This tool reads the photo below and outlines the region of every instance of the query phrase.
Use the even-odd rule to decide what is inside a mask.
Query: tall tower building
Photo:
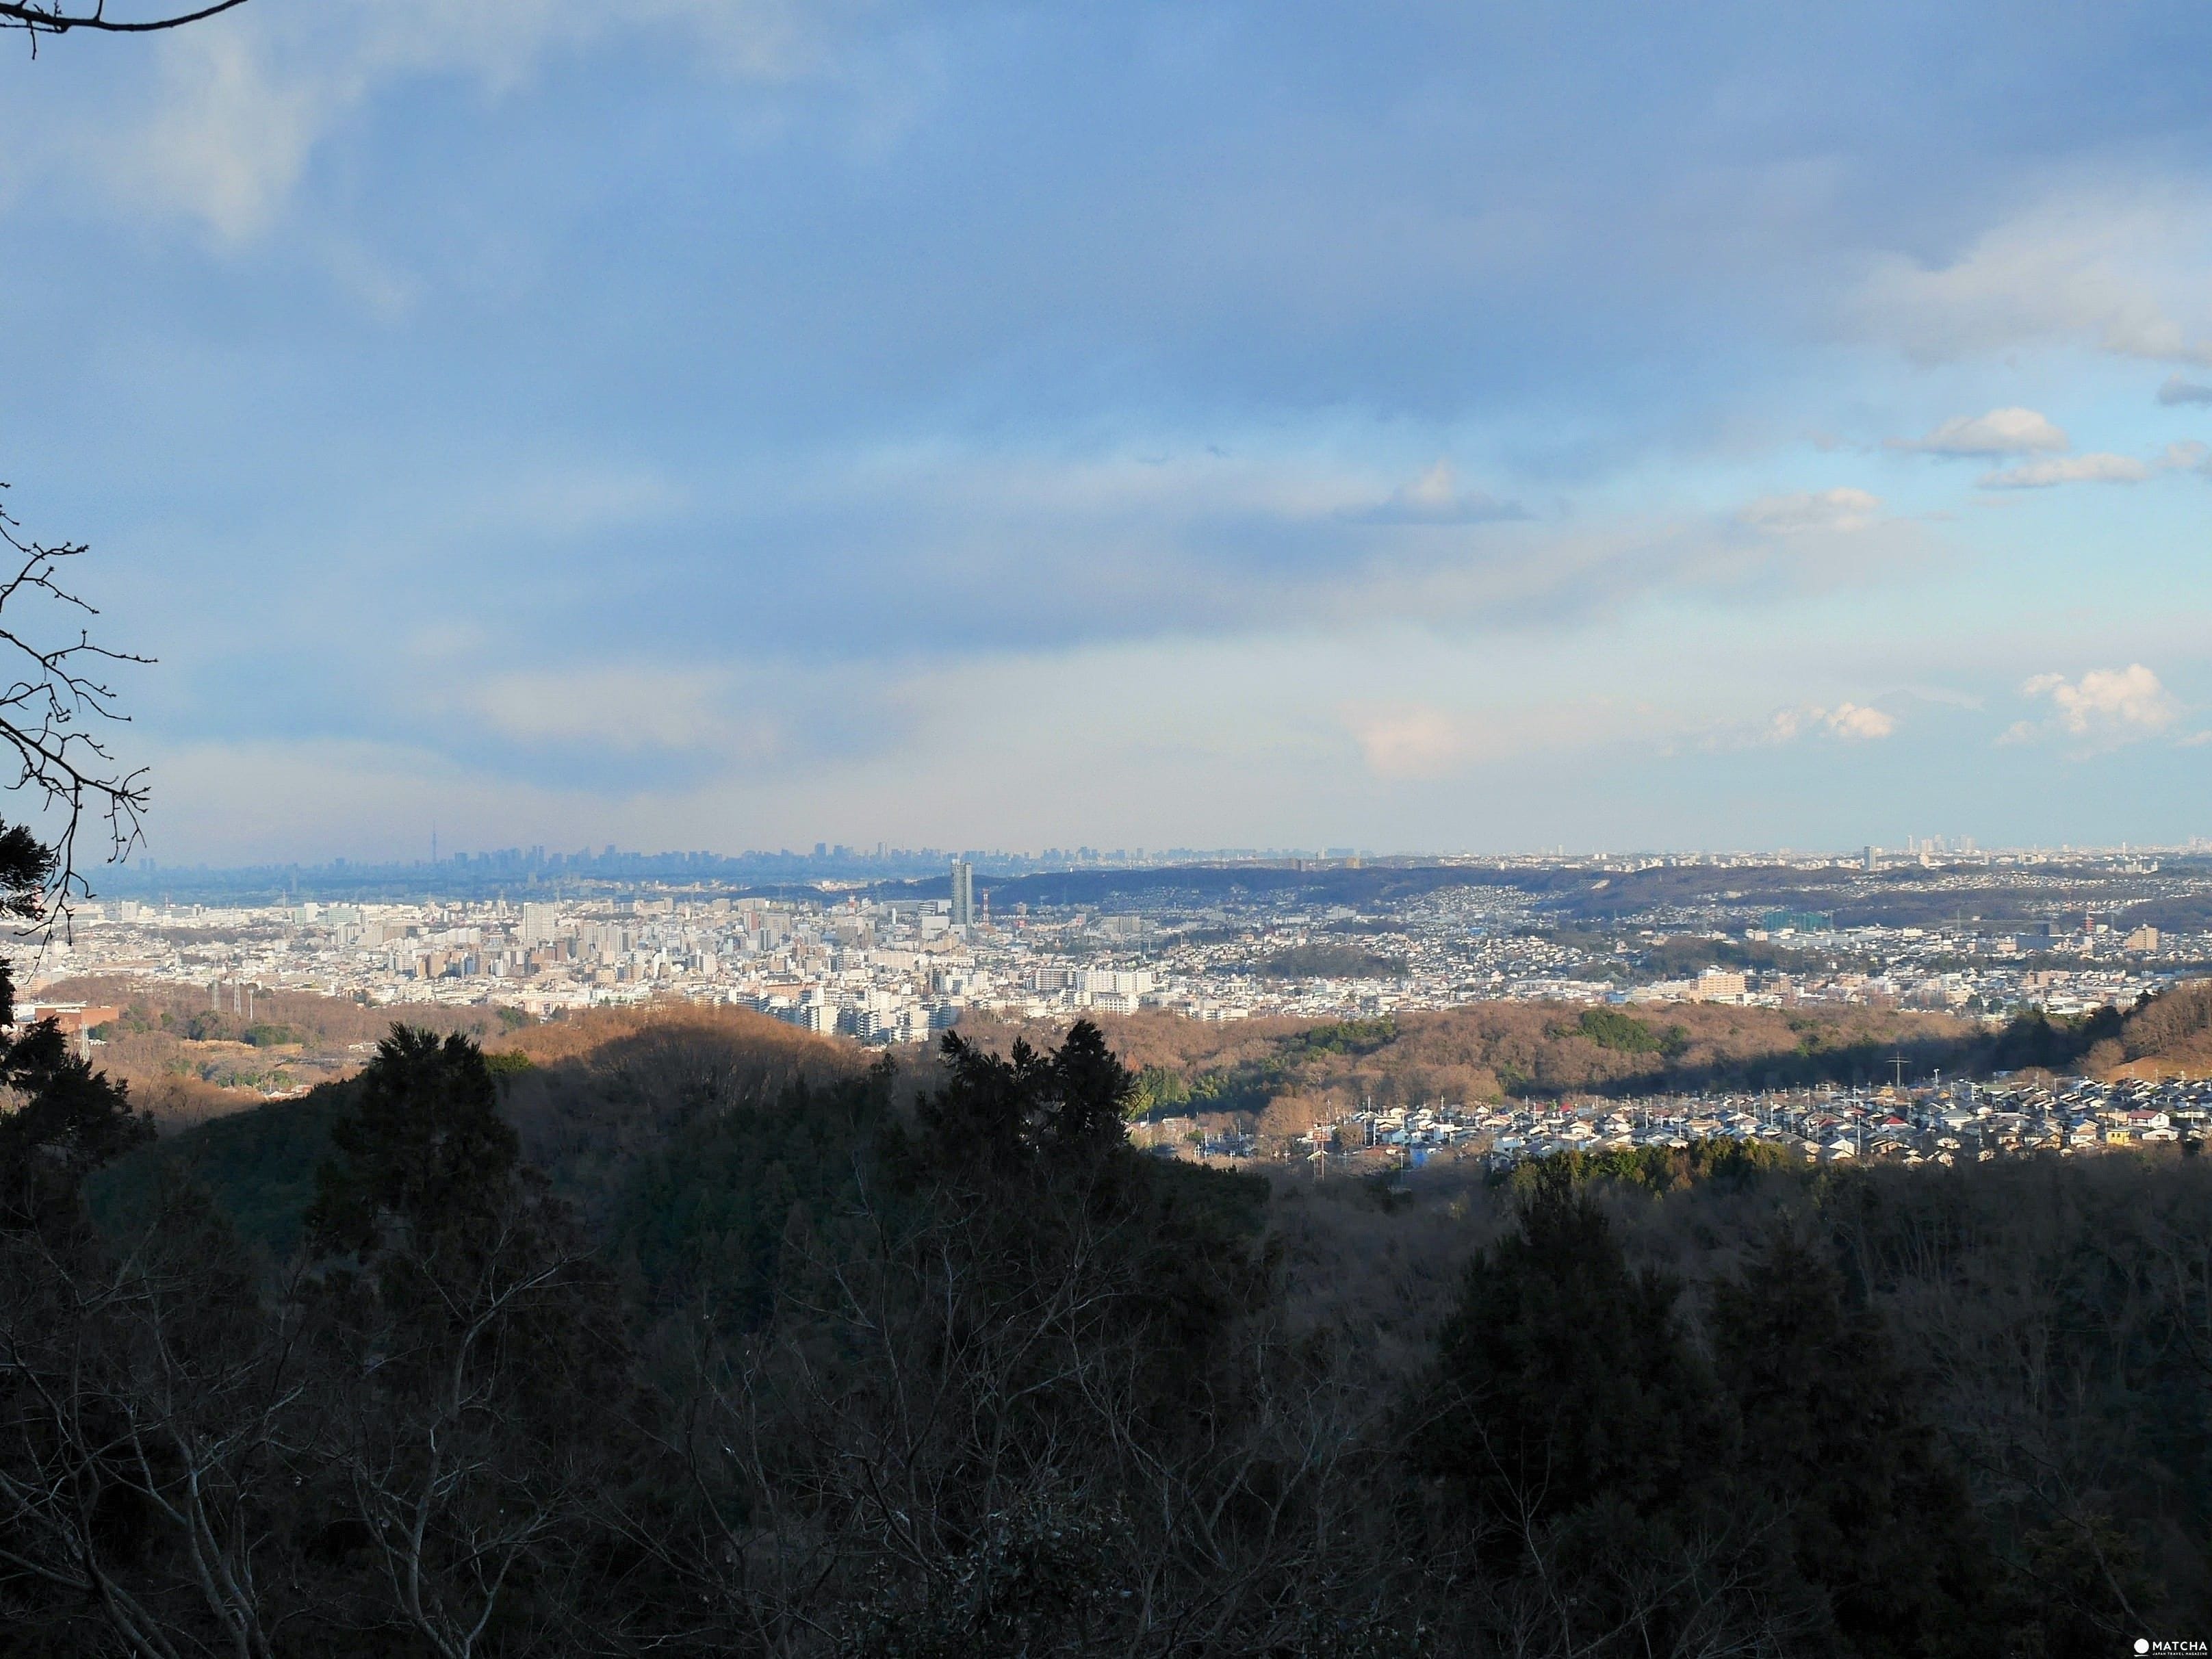
[[[969,927],[975,921],[973,872],[973,866],[964,860],[954,859],[951,866],[951,924],[955,927]]]

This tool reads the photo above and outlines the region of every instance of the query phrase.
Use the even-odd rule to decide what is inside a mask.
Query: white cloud
[[[265,232],[282,211],[318,145],[396,82],[434,76],[466,77],[497,97],[527,82],[549,57],[603,46],[621,50],[643,31],[660,27],[684,29],[704,66],[756,82],[788,79],[821,68],[830,16],[778,0],[505,0],[501,3],[453,4],[450,0],[321,0],[310,9],[249,8],[160,39],[155,85],[88,118],[78,147],[96,155],[113,193],[127,205],[197,218],[224,241],[245,242]]]
[[[1668,746],[1708,729],[1703,721],[1638,699],[1612,696],[1590,697],[1453,710],[1417,700],[1346,703],[1335,710],[1336,725],[1352,736],[1370,775],[1389,781],[1434,780],[1504,763],[1521,763],[1630,744],[1643,750]]]
[[[2039,489],[2074,483],[2135,483],[2150,477],[2151,465],[2135,458],[2108,453],[2094,453],[2074,456],[2047,458],[1985,474],[1976,481],[1979,488],[1996,489]]]
[[[1350,467],[1323,441],[1297,448],[1261,434],[1223,457],[1163,446],[1088,459],[942,443],[873,450],[768,483],[800,498],[775,533],[790,538],[792,584],[776,599],[803,613],[825,604],[900,628],[913,606],[963,596],[936,635],[958,645],[963,630],[1086,638],[1224,633],[1327,618],[1338,626],[1397,617],[1430,626],[1578,623],[1666,595],[1744,605],[1887,580],[1938,556],[1919,525],[1881,515],[1881,501],[1866,491],[1842,488],[1765,499],[1723,515],[1591,514],[1498,524],[1480,534],[1433,536],[1401,519],[1358,531],[1378,499],[1372,472]],[[836,547],[845,582],[825,589],[810,563],[821,547]],[[1455,492],[1431,471],[1431,499]]]
[[[161,86],[144,125],[110,137],[106,169],[118,194],[137,205],[172,208],[198,218],[225,240],[243,240],[266,227],[301,174],[311,147],[335,114],[330,88],[313,79],[270,71],[261,40],[255,34],[209,28],[167,45],[161,60]]]
[[[733,720],[726,712],[729,678],[718,671],[629,666],[567,672],[514,672],[496,676],[477,684],[469,701],[495,734],[526,744],[597,745],[623,753],[653,750],[730,755],[767,752],[775,747],[775,732],[765,725]]]
[[[2071,456],[2068,434],[2041,413],[2020,406],[1995,409],[1982,416],[1948,419],[1919,440],[1890,440],[1887,447],[1937,455],[1993,459],[2033,456],[2037,458],[1986,472],[1976,481],[1981,489],[2001,490],[2039,489],[2075,483],[2135,483],[2148,478],[2154,471],[2196,465],[2202,456],[2197,447],[2185,443],[2172,445],[2155,463],[2106,451]]]
[[[1459,726],[1442,710],[1420,704],[1383,708],[1346,711],[1346,721],[1359,747],[1368,769],[1379,777],[1393,781],[1433,778],[1452,770],[1463,758],[1468,745]]]
[[[2158,390],[2157,401],[2162,405],[2212,404],[2212,386],[2188,380],[2176,374],[2169,376]]]
[[[2001,352],[2029,343],[2081,344],[2123,356],[2197,365],[2212,364],[2212,311],[2201,276],[2212,245],[2212,200],[2188,187],[2119,189],[2097,182],[2051,197],[1986,233],[1954,258],[1936,264],[1895,254],[1876,263],[1852,306],[1864,330],[1923,359],[1943,360]]]
[[[1864,490],[1846,486],[1818,491],[1790,493],[1760,498],[1745,505],[1737,514],[1738,521],[1750,528],[1772,534],[1785,535],[1810,531],[1856,532],[1871,525],[1881,505],[1880,498]]]
[[[1879,740],[1891,736],[1896,729],[1895,719],[1880,709],[1844,702],[1825,715],[1825,724],[1832,734],[1845,741]]]
[[[2154,737],[2169,729],[2181,716],[2182,706],[2149,668],[2139,663],[2123,668],[2089,671],[2073,681],[2057,672],[2037,675],[2021,684],[2021,694],[2030,700],[2048,701],[2051,712],[2044,721],[2017,721],[1999,740],[2016,744],[2052,734],[2087,740],[2099,748]]]
[[[1918,440],[1890,440],[1889,447],[1945,455],[1987,458],[2038,453],[2063,452],[2069,447],[2069,436],[2039,411],[2020,407],[1995,409],[1979,416],[1953,416]]]
[[[1785,743],[1808,734],[1820,734],[1839,741],[1856,743],[1884,739],[1893,734],[1897,722],[1893,717],[1879,709],[1846,701],[1832,708],[1808,704],[1777,712],[1765,733],[1769,743]]]
[[[1344,516],[1358,521],[1387,524],[1462,524],[1520,519],[1528,516],[1517,502],[1503,501],[1478,489],[1462,490],[1454,468],[1448,459],[1440,459],[1413,482],[1397,490],[1385,502],[1347,510]]]

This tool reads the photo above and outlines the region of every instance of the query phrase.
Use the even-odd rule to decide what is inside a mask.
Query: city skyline
[[[234,875],[264,869],[323,872],[484,867],[586,869],[602,864],[631,866],[763,863],[795,866],[927,866],[933,869],[968,862],[989,874],[1009,864],[1066,869],[1095,866],[1164,866],[1225,864],[1498,861],[1573,864],[1621,860],[1860,862],[1866,859],[2033,860],[2165,854],[2198,856],[2212,851],[2212,838],[2197,835],[2172,842],[2142,841],[1987,843],[1969,834],[1906,835],[1893,842],[1798,845],[1694,845],[1379,847],[1335,845],[1224,846],[917,846],[817,841],[811,846],[653,848],[611,843],[570,848],[544,844],[432,848],[427,856],[362,859],[340,854],[257,862],[162,861],[142,852],[107,873],[126,880],[183,871]]]
[[[1986,846],[2187,842],[2212,754],[2212,631],[2201,571],[2212,425],[2211,19],[2178,5],[2018,22],[1996,8],[1526,15],[1434,6],[1030,13],[988,7],[790,9],[560,0],[504,12],[337,0],[249,6],[158,41],[85,40],[0,65],[0,217],[24,245],[0,406],[11,431],[8,507],[31,535],[90,544],[78,575],[104,640],[161,659],[120,676],[125,757],[152,768],[149,852],[162,863],[414,858],[434,818],[449,845],[805,846],[868,831],[927,844],[1624,848],[1883,842],[1900,819],[1968,825]]]

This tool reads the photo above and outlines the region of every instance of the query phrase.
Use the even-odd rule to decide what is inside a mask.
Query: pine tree
[[[1826,1596],[1844,1650],[1867,1659],[1988,1653],[1995,1649],[1988,1591],[1997,1575],[1959,1475],[1945,1461],[1918,1413],[1877,1314],[1851,1302],[1835,1267],[1790,1231],[1778,1231],[1736,1282],[1718,1285],[1712,1297],[1712,1333],[1719,1374],[1741,1419],[1744,1449],[1741,1481],[1789,1513],[1796,1570]]]
[[[1687,1348],[1675,1312],[1678,1286],[1657,1273],[1634,1273],[1596,1201],[1561,1168],[1541,1171],[1521,1202],[1518,1231],[1477,1254],[1468,1268],[1459,1304],[1441,1333],[1419,1456],[1477,1516],[1525,1530],[1602,1500],[1645,1517],[1682,1505],[1725,1452],[1725,1440],[1712,1387]]]

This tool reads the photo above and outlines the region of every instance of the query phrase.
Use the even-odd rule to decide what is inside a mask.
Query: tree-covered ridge
[[[1680,1054],[1689,1046],[1686,1033],[1679,1024],[1657,1030],[1643,1021],[1613,1008],[1595,1006],[1584,1010],[1577,1022],[1575,1030],[1600,1047],[1625,1054],[1656,1055],[1671,1059]]]
[[[1261,1113],[1279,1096],[1295,1091],[1332,1062],[1371,1055],[1389,1047],[1400,1034],[1395,1018],[1339,1020],[1295,1029],[1271,1038],[1265,1049],[1226,1066],[1202,1068],[1189,1076],[1165,1066],[1148,1066],[1138,1073],[1128,1102],[1129,1115],[1140,1119],[1175,1112]]]
[[[1574,1185],[1596,1184],[1633,1189],[1654,1195],[1686,1190],[1712,1181],[1735,1187],[1760,1176],[1802,1174],[1806,1164],[1802,1153],[1772,1141],[1700,1138],[1680,1146],[1650,1145],[1567,1151],[1522,1161],[1485,1177],[1491,1183],[1523,1193],[1561,1173]]]
[[[158,1211],[164,1181],[183,1178],[207,1192],[243,1243],[281,1260],[296,1248],[315,1189],[318,1168],[331,1155],[332,1128],[350,1112],[354,1084],[325,1085],[295,1100],[272,1103],[214,1118],[158,1144],[145,1144],[94,1173],[84,1183],[91,1215],[111,1232],[122,1233],[137,1218]]]
[[[2084,1027],[2081,1034],[2092,1040],[2082,1062],[2099,1075],[2125,1075],[2149,1078],[2212,1075],[2212,980],[2180,985],[2134,1010],[2117,1026],[2108,1018]]]

